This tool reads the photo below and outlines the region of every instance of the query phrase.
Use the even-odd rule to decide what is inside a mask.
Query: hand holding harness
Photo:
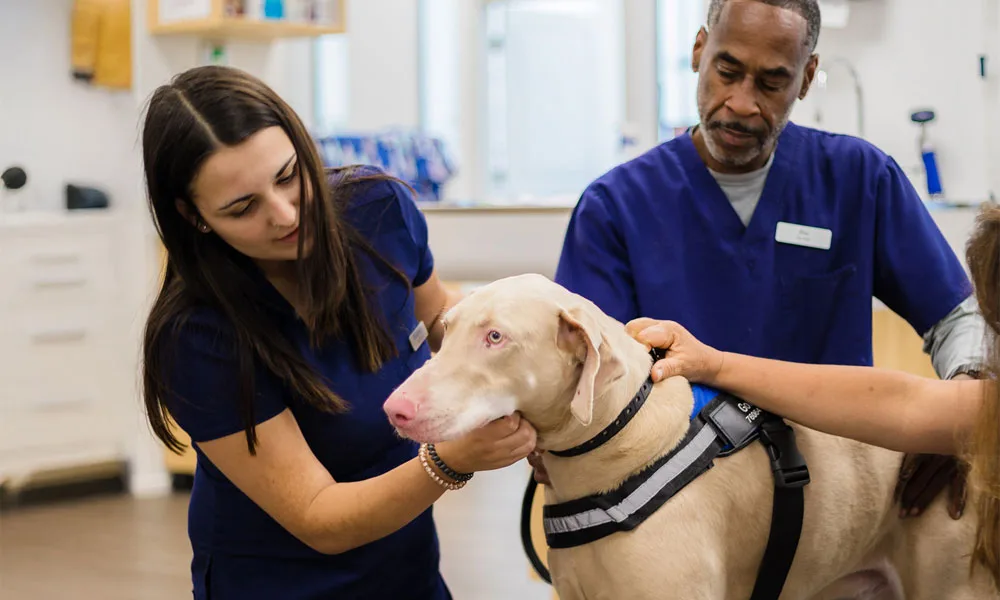
[[[713,467],[715,459],[728,456],[759,440],[770,458],[775,487],[769,538],[751,600],[776,600],[780,595],[798,547],[804,513],[804,487],[810,480],[807,466],[795,443],[794,431],[780,418],[734,396],[701,386],[692,386],[696,402],[688,432],[673,450],[624,482],[616,490],[543,507],[543,522],[547,542],[550,548],[568,548],[592,542],[617,532],[633,530],[692,481]],[[598,448],[616,435],[629,423],[645,402],[653,386],[652,378],[647,378],[638,392],[612,423],[588,441],[571,449],[549,452],[560,457],[579,456]],[[654,362],[662,357],[661,351],[653,350]]]

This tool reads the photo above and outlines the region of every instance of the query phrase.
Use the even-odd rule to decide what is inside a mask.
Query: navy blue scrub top
[[[189,510],[189,534],[193,549],[192,573],[195,598],[208,600],[233,598],[262,600],[381,599],[443,600],[450,597],[439,571],[439,548],[431,508],[396,533],[340,555],[327,556],[309,548],[279,525],[226,478],[199,449],[197,443],[243,431],[237,400],[238,371],[233,352],[233,329],[217,310],[200,307],[181,330],[169,382],[178,398],[170,406],[173,417],[194,442],[197,464]],[[259,272],[255,274],[267,298],[273,301],[272,316],[309,362],[350,405],[350,412],[333,415],[314,409],[290,393],[272,374],[259,366],[256,371],[255,421],[261,423],[290,408],[312,451],[338,482],[358,481],[385,473],[416,456],[417,445],[394,434],[381,406],[392,390],[431,356],[426,342],[414,352],[407,338],[417,325],[413,296],[402,282],[362,253],[357,254],[377,297],[373,297],[389,323],[400,355],[373,375],[357,371],[347,344],[335,341],[311,350],[306,329],[291,307]],[[434,260],[428,247],[426,223],[407,189],[393,182],[378,182],[361,189],[344,215],[381,255],[404,272],[415,288],[431,276]]]
[[[796,362],[872,365],[872,297],[877,297],[922,335],[972,292],[965,271],[896,161],[863,140],[788,124],[778,140],[775,158],[753,217],[745,227],[700,157],[689,131],[606,173],[586,188],[571,217],[556,274],[557,282],[592,301],[623,323],[638,317],[676,320],[707,344],[723,350]],[[778,222],[830,230],[833,239],[828,250],[775,241]]]

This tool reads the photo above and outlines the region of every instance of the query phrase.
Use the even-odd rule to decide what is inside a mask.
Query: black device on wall
[[[5,189],[14,190],[19,189],[25,185],[27,181],[27,176],[25,171],[20,167],[15,166],[5,169],[1,175],[0,173],[0,179]]]
[[[103,191],[92,187],[80,186],[72,184],[66,184],[66,206],[68,210],[87,209],[96,209],[107,208],[109,204],[109,200],[107,194]]]

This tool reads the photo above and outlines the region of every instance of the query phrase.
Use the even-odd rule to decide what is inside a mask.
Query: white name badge
[[[415,351],[424,343],[428,336],[428,331],[425,325],[422,321],[419,321],[416,327],[409,336],[409,341],[412,349]]]
[[[778,222],[775,235],[776,242],[826,250],[830,250],[832,239],[832,230],[784,222]]]

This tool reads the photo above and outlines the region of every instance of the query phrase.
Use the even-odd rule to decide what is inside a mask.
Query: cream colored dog
[[[440,352],[404,382],[386,402],[385,410],[401,435],[423,442],[440,442],[457,436],[517,410],[537,429],[539,448],[562,450],[586,441],[612,421],[645,381],[652,363],[647,348],[630,338],[623,326],[589,302],[541,276],[527,275],[500,280],[477,290],[446,314],[446,335]],[[981,568],[971,577],[967,556],[972,547],[975,514],[969,512],[959,521],[951,520],[940,500],[918,519],[899,520],[892,496],[901,460],[900,454],[795,426],[798,444],[809,465],[812,481],[805,489],[805,515],[799,547],[781,599],[840,598],[905,598],[909,600],[980,600],[1000,597]],[[582,546],[548,551],[550,569],[560,600],[743,600],[750,596],[768,538],[774,485],[767,455],[758,442],[729,457],[717,459],[715,466],[681,491],[634,531],[616,534]],[[692,392],[685,379],[673,378],[657,384],[636,417],[612,440],[590,453],[568,459],[545,454],[544,463],[552,483],[546,490],[546,503],[562,502],[611,489],[675,447],[685,434],[693,406]]]

